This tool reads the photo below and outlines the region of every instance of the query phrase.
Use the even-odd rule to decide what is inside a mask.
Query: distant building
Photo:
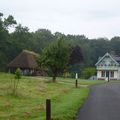
[[[98,61],[95,65],[96,65],[97,73],[97,79],[100,80],[98,79],[105,80],[120,80],[120,57],[116,55],[116,54],[112,52],[110,55],[110,53],[106,53],[103,57],[100,57]]]
[[[36,59],[38,56],[39,55],[31,51],[25,50],[23,50],[15,59],[8,64],[9,71],[11,72],[15,72],[16,69],[19,68],[21,69],[23,74],[26,75],[35,75],[38,70],[38,65],[36,61]]]

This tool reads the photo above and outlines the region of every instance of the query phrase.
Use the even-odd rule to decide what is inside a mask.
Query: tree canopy
[[[46,67],[50,69],[52,73],[53,78],[53,82],[55,82],[56,78],[59,74],[63,73],[63,72],[67,66],[67,65],[69,61],[69,52],[70,54],[68,45],[62,38],[58,40],[54,43],[53,43],[43,50],[43,53],[40,58],[40,63],[41,65]]]
[[[34,32],[30,32],[28,27],[22,25],[16,21],[12,15],[7,16],[9,17],[4,18],[4,14],[2,13],[0,13],[0,71],[6,71],[7,69],[7,64],[19,54],[23,49],[27,49],[41,54],[44,48],[48,46],[49,46],[50,43],[52,43],[56,42],[57,39],[63,38],[65,42],[66,42],[72,46],[80,46],[81,52],[82,50],[82,55],[84,59],[83,64],[84,65],[83,68],[86,67],[93,67],[97,61],[98,59],[98,57],[103,56],[106,52],[115,51],[120,57],[120,46],[119,48],[120,42],[120,36],[114,36],[113,38],[109,39],[105,38],[91,39],[88,38],[84,35],[69,35],[71,34],[66,35],[63,33],[57,32],[53,33],[49,30],[40,28]],[[73,62],[77,61],[78,58],[74,58],[79,56],[75,52],[76,56],[72,55],[75,61]],[[11,32],[11,27],[15,29]]]
[[[77,45],[71,48],[71,50],[70,59],[69,64],[72,65],[78,64],[82,62],[83,62],[83,54],[81,50],[80,46]]]

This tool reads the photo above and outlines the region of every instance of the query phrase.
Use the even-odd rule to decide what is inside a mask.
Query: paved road
[[[77,119],[75,120],[120,120],[120,84],[118,83],[107,83],[109,84],[105,84],[93,86],[89,89],[91,89],[91,91],[88,97],[88,98],[83,106],[78,113]]]

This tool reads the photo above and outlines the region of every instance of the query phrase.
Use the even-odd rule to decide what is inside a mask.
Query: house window
[[[110,73],[110,77],[114,77],[114,71],[111,71]]]
[[[105,71],[101,71],[101,77],[105,77]]]

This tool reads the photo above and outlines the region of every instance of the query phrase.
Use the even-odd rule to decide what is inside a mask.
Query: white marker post
[[[76,84],[75,82],[76,89],[78,86],[78,79],[77,81],[78,77],[78,73],[77,72],[75,76],[76,80]]]

